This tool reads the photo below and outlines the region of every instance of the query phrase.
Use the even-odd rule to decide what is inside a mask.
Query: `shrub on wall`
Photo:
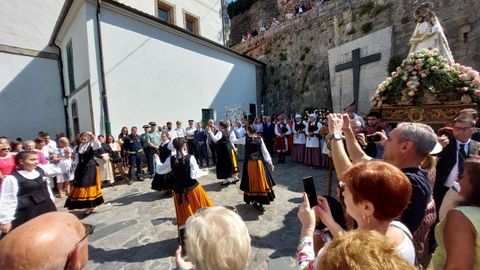
[[[230,19],[231,19],[237,15],[241,14],[249,9],[251,5],[258,1],[256,0],[237,0],[233,2],[230,2],[227,7],[227,13]]]

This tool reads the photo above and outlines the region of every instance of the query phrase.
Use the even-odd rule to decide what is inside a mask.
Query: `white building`
[[[140,126],[150,121],[155,121],[162,125],[166,122],[179,120],[185,122],[189,119],[199,120],[214,117],[218,120],[223,118],[228,107],[239,103],[247,112],[256,110],[257,94],[261,93],[264,64],[257,61],[238,54],[208,39],[193,34],[186,30],[112,0],[103,0],[99,8],[97,1],[83,0],[73,0],[67,2],[53,33],[52,42],[60,47],[63,65],[64,82],[68,104],[68,113],[71,132],[75,134],[83,130],[93,130],[98,133],[105,133],[108,129],[108,117],[111,124],[112,133],[117,134],[123,126]]]
[[[37,135],[38,130],[52,133],[59,132],[65,132],[66,125],[62,89],[58,61],[59,56],[57,48],[49,46],[49,39],[61,9],[64,1],[45,0],[0,0],[0,128],[0,135],[12,138],[32,138]]]
[[[139,1],[89,0],[19,0],[13,1],[1,0],[0,21],[4,27],[0,27],[0,116],[0,136],[31,138],[40,130],[52,133],[66,132],[72,135],[84,130],[91,130],[98,134],[107,132],[107,127],[111,124],[112,133],[117,134],[122,126],[140,126],[150,121],[162,124],[168,121],[209,118],[215,116],[216,120],[222,119],[230,106],[240,104],[246,112],[254,113],[261,97],[264,65],[260,62],[240,55],[222,46],[221,25],[221,11],[213,12],[221,0]],[[170,4],[173,23],[166,23],[161,10],[166,4]],[[197,18],[193,25],[188,22],[193,18]],[[210,16],[218,18],[206,20]]]
[[[193,33],[204,37],[220,44],[225,44],[222,26],[222,11],[223,13],[221,2],[224,0],[116,0],[116,1],[127,5],[152,16],[157,17],[161,20],[185,29]]]

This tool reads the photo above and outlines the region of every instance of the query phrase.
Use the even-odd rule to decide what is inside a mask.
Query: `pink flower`
[[[478,79],[475,79],[471,82],[475,84],[480,84],[480,78],[476,78]]]
[[[426,78],[428,76],[424,73],[422,73],[421,76],[422,78]]]
[[[467,87],[462,87],[460,90],[463,92],[466,92],[470,89]]]
[[[415,64],[415,69],[419,70],[423,67],[419,64],[417,64],[416,66]]]
[[[479,96],[480,98],[480,90],[476,90],[472,93],[476,96]]]
[[[467,78],[467,74],[463,73],[464,74],[460,74],[459,77],[460,80],[466,80]]]
[[[412,75],[416,75],[417,73],[418,72],[414,71],[413,70]]]

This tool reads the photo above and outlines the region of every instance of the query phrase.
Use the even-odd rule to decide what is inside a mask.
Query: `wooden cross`
[[[358,102],[359,94],[360,72],[361,66],[370,63],[378,61],[381,59],[381,53],[378,53],[364,57],[360,57],[360,47],[352,51],[352,61],[342,64],[335,66],[335,72],[338,72],[352,68],[353,70],[353,86],[355,106],[355,111],[357,111]]]

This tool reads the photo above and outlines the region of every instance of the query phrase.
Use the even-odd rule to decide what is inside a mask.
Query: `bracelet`
[[[303,229],[302,228],[301,233],[310,232],[313,234],[314,234],[314,230],[312,229]]]

